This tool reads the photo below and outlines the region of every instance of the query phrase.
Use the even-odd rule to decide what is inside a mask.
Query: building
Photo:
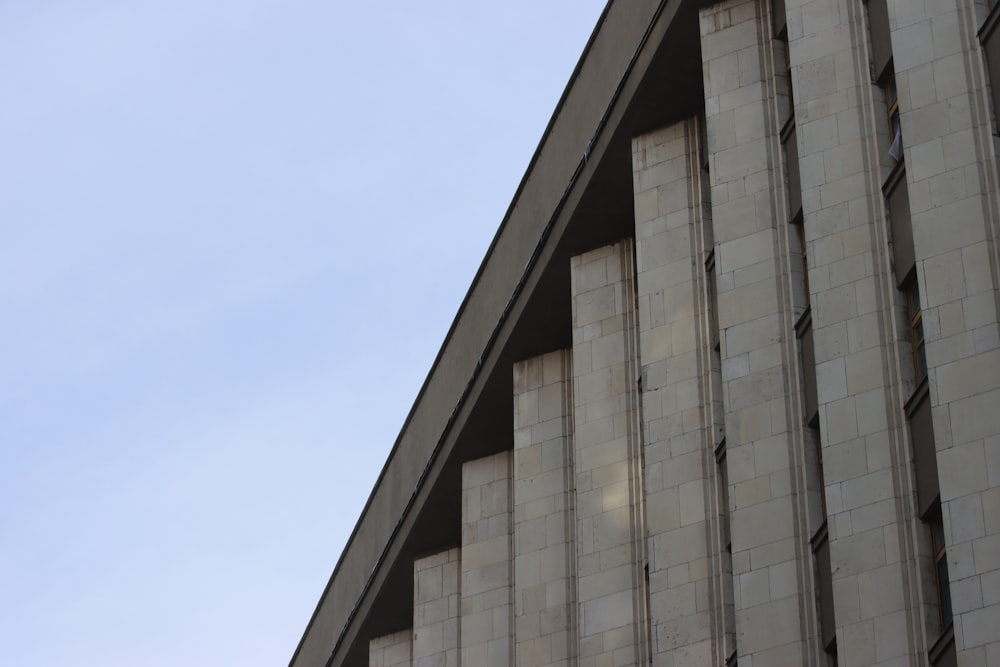
[[[998,10],[985,0],[620,0],[608,2],[291,662],[294,667],[378,665],[663,665],[1000,665],[1000,188],[994,76],[1000,75]]]

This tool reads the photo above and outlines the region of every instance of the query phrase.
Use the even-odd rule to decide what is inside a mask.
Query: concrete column
[[[648,662],[647,592],[644,571],[644,498],[642,488],[642,452],[638,411],[634,263],[630,239],[571,258],[574,386],[574,458],[576,483],[579,658],[580,667],[640,665]]]
[[[728,655],[723,642],[713,643],[714,613],[722,606],[720,570],[713,565],[712,519],[718,515],[714,491],[714,444],[711,401],[705,401],[711,359],[705,266],[696,226],[700,197],[696,120],[688,120],[632,140],[632,153],[636,224],[638,313],[642,387],[642,402],[651,625],[653,633],[653,665],[723,665]]]
[[[372,639],[369,643],[369,667],[411,667],[412,661],[412,644],[413,632],[410,628],[402,631]]]
[[[413,667],[458,667],[460,640],[460,549],[454,548],[437,554],[414,560]]]
[[[572,360],[570,350],[561,350],[514,364],[514,492],[515,644],[516,664],[520,667],[567,666],[573,664],[576,656],[575,551],[573,536],[575,531],[572,423],[573,419]]]
[[[725,416],[738,659],[740,664],[785,665],[810,664],[815,658],[808,645],[808,618],[815,612],[802,469],[801,427],[796,424],[795,400],[790,384],[797,352],[788,286],[788,255],[777,213],[781,192],[780,165],[775,158],[780,148],[773,127],[774,100],[762,67],[766,55],[764,6],[761,0],[728,0],[700,10],[700,21],[716,264]]]
[[[512,598],[511,507],[512,497],[511,452],[506,452],[464,463],[462,469],[461,626],[461,664],[489,667],[506,667],[512,663]]]
[[[998,313],[1000,261],[996,243],[1000,230],[996,157],[982,54],[976,35],[984,14],[982,4],[968,0],[936,0],[932,3],[888,2],[894,64],[899,92],[902,131],[918,281],[920,286],[930,393],[958,660],[959,664],[979,665],[1000,662],[1000,409],[1000,331]]]

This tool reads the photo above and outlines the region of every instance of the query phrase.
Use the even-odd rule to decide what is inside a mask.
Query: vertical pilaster
[[[807,246],[820,426],[822,437],[830,554],[839,657],[847,665],[872,665],[891,660],[920,661],[923,630],[915,593],[919,574],[913,540],[912,490],[908,469],[910,461],[903,417],[893,305],[898,299],[881,215],[884,208],[876,144],[883,142],[875,130],[887,114],[872,98],[862,4],[848,1],[788,0],[789,50],[795,106],[804,227]]]
[[[508,451],[464,463],[462,469],[461,630],[461,664],[489,667],[506,667],[512,663],[512,574],[513,562],[511,550],[512,454]]]
[[[997,211],[997,187],[993,131],[985,94],[984,63],[976,34],[982,17],[973,0],[938,0],[933,3],[888,2],[895,70],[900,94],[901,119],[917,276],[920,285],[929,387],[954,622],[955,641],[959,664],[985,664],[1000,659],[1000,459],[1000,334],[998,311],[1000,260],[996,245],[1000,227]]]
[[[721,632],[712,615],[725,601],[713,594],[723,589],[712,561],[713,502],[714,432],[711,408],[704,400],[711,365],[708,309],[703,256],[698,251],[696,219],[700,194],[696,120],[688,120],[632,140],[633,180],[635,197],[637,282],[649,567],[650,614],[653,637],[653,663],[673,666],[723,664],[727,657],[723,642],[713,645],[713,630]]]
[[[402,631],[372,639],[369,643],[369,667],[411,667],[412,661],[412,640],[413,632],[410,628]]]
[[[796,352],[788,284],[787,250],[777,226],[776,204],[781,182],[775,180],[778,145],[773,129],[773,99],[763,70],[767,30],[760,0],[728,0],[700,10],[700,19],[718,299],[725,415],[738,658],[740,664],[808,664],[813,660],[807,644],[807,623],[813,604],[804,492],[800,479],[802,443],[794,424],[794,400],[790,384]]]
[[[413,667],[457,667],[460,663],[459,649],[460,645],[460,582],[461,578],[460,549],[455,548],[415,560],[414,567]]]
[[[574,485],[572,428],[573,424],[572,357],[570,350],[560,350],[514,364],[514,562],[515,644],[516,664],[520,667],[569,666],[576,657],[576,595],[573,497]]]
[[[643,495],[641,437],[638,415],[634,266],[630,239],[571,258],[574,386],[574,460],[576,473],[579,663],[582,667],[646,664],[648,657],[647,589],[644,570],[644,499]]]

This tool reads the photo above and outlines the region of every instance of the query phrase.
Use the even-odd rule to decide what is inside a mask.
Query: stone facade
[[[461,577],[461,663],[501,667],[511,663],[513,619],[512,554],[512,456],[508,451],[496,455],[468,462],[463,465]]]
[[[453,542],[413,560],[412,627],[380,634],[357,622],[369,665],[585,666],[1000,665],[1000,274],[996,118],[979,28],[999,11],[978,0],[726,0],[684,4],[700,54],[700,91],[690,113],[630,136],[632,199],[617,214],[629,218],[620,239],[571,251],[553,271],[564,271],[569,320],[561,320],[563,346],[505,365],[511,401],[494,407],[511,426],[511,441],[485,457],[450,454],[461,466],[461,525]],[[329,664],[348,664],[336,645]]]
[[[460,611],[461,549],[454,548],[437,554],[418,559],[414,563],[414,600],[412,642],[412,664],[416,667],[457,667],[460,663],[459,657],[461,617]]]
[[[526,667],[565,666],[575,663],[576,656],[575,628],[577,616],[575,578],[576,557],[574,536],[576,532],[572,427],[572,355],[567,349],[519,362],[514,366],[514,525],[514,568],[516,664]]]
[[[413,634],[409,629],[377,638],[370,642],[369,663],[370,667],[410,667],[412,663],[412,654]]]

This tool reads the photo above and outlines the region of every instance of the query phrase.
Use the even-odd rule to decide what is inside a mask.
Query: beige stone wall
[[[413,667],[457,667],[460,663],[460,607],[461,555],[460,549],[454,548],[437,554],[414,560]]]
[[[998,327],[998,277],[1000,265],[996,244],[998,231],[995,141],[985,90],[985,70],[976,34],[982,15],[971,0],[945,0],[932,4],[889,2],[889,19],[896,76],[900,91],[900,109],[918,279],[921,289],[931,403],[954,618],[955,640],[960,664],[986,664],[1000,660],[1000,446],[1000,331]]]
[[[650,595],[650,621],[653,634],[654,664],[687,665],[723,664],[730,651],[719,630],[726,622],[723,578],[732,574],[720,565],[721,549],[714,467],[715,432],[711,407],[711,359],[707,288],[700,222],[700,189],[696,122],[692,119],[632,140],[636,222],[636,253]]]
[[[369,643],[369,667],[411,667],[412,661],[412,630],[407,629],[399,632],[372,639]]]
[[[766,6],[757,0],[729,0],[701,10],[700,19],[713,225],[718,286],[718,309],[724,390],[738,660],[759,665],[808,664],[818,658],[809,640],[814,612],[812,569],[809,558],[806,495],[802,482],[803,446],[796,393],[790,379],[797,377],[793,314],[789,286],[790,267],[784,224],[778,222],[781,190],[773,87],[764,68],[768,54]]]
[[[504,667],[511,664],[513,607],[512,600],[512,454],[508,451],[462,464],[461,622],[461,663],[467,665],[482,665],[486,667]]]
[[[900,91],[900,107],[918,279],[921,287],[929,383],[954,619],[955,639],[960,664],[980,665],[1000,662],[1000,409],[1000,330],[998,326],[998,277],[1000,266],[996,243],[1000,223],[997,218],[997,190],[993,130],[986,101],[983,59],[976,35],[980,17],[972,0],[939,0],[933,4],[889,2],[889,14],[895,70]]]
[[[901,301],[892,270],[881,186],[880,155],[888,145],[877,129],[886,116],[870,85],[863,7],[855,2],[824,3],[822,12],[817,1],[789,0],[787,7],[805,235],[807,244],[820,424],[822,439],[831,563],[839,655],[847,664],[868,665],[890,660],[919,661],[923,655],[923,617],[918,604],[919,580],[911,466],[902,395],[912,388],[898,364],[909,353],[898,346],[896,321]]]
[[[644,570],[645,535],[641,440],[638,410],[634,267],[631,241],[625,241],[571,258],[571,282],[573,325],[574,444],[579,661],[580,667],[646,664],[648,657],[647,592]]]
[[[577,650],[576,631],[575,529],[572,424],[572,359],[570,350],[561,350],[516,363],[514,367],[514,572],[516,664],[520,667],[568,666],[575,663]]]

